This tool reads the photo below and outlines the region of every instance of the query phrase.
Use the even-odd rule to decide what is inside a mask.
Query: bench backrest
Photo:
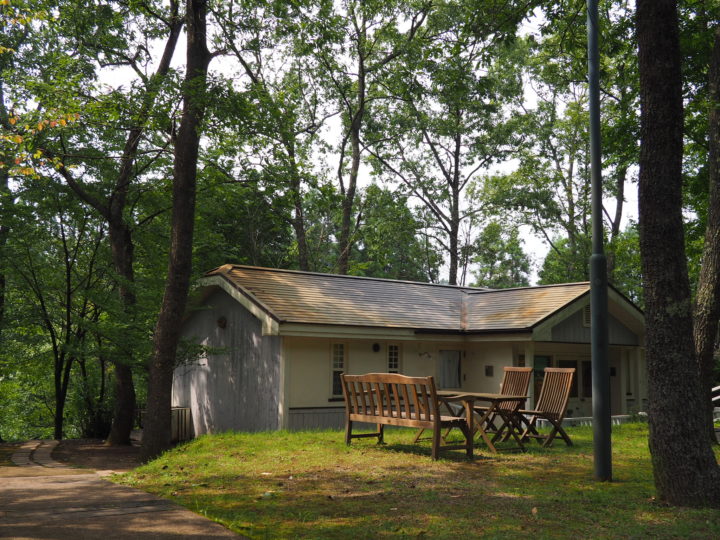
[[[432,376],[424,377],[411,377],[397,374],[381,373],[372,373],[361,375],[341,375],[347,414],[355,414],[401,418],[409,418],[413,417],[418,420],[432,421],[439,418],[439,408],[434,380]]]
[[[561,421],[565,415],[573,379],[575,372],[575,368],[545,368],[545,372],[539,397],[535,409],[554,419]]]

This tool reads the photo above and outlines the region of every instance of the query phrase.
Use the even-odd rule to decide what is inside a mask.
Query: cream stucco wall
[[[520,355],[546,356],[551,358],[551,365],[557,366],[560,361],[577,361],[578,395],[571,397],[568,406],[570,416],[592,416],[592,397],[583,395],[582,362],[590,361],[590,347],[586,344],[536,343],[530,349],[525,342],[465,342],[460,339],[437,341],[334,340],[323,338],[303,338],[285,337],[283,354],[287,368],[288,408],[340,406],[331,394],[331,343],[344,343],[347,351],[347,373],[387,372],[387,347],[391,342],[401,347],[401,373],[413,376],[433,375],[440,382],[440,359],[442,350],[459,350],[461,355],[461,390],[475,392],[498,392],[503,376],[503,367],[517,365]],[[634,347],[611,347],[609,361],[614,374],[611,379],[612,414],[627,414],[641,409],[646,393],[640,352]],[[380,346],[379,351],[373,352],[373,342]],[[529,394],[533,396],[534,388],[532,384]],[[524,363],[531,367],[532,360]]]
[[[289,408],[303,408],[337,406],[337,401],[332,394],[332,343],[344,343],[347,353],[346,372],[352,374],[388,371],[387,360],[388,345],[393,344],[400,346],[401,359],[400,372],[412,376],[435,376],[436,381],[440,381],[440,350],[459,350],[461,357],[461,390],[478,392],[498,392],[503,375],[503,366],[513,366],[517,345],[512,343],[465,343],[459,337],[457,341],[400,341],[378,340],[335,340],[327,338],[306,338],[285,336],[283,340],[283,358],[285,362],[286,399]],[[491,374],[486,374],[486,366],[492,366]],[[380,346],[378,351],[372,350],[375,343]]]

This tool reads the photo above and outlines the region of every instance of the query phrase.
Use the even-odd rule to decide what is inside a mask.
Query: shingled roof
[[[414,329],[420,331],[470,332],[488,332],[529,330],[564,307],[589,292],[589,283],[580,283],[495,290],[361,277],[325,274],[234,265],[225,265],[207,273],[206,278],[221,277],[279,323],[295,323]]]

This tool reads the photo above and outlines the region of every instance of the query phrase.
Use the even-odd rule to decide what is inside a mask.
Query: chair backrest
[[[543,414],[556,420],[561,421],[565,415],[573,379],[575,372],[575,368],[545,368],[545,372],[539,397],[536,403],[535,410],[542,412]]]
[[[341,374],[347,415],[358,414],[398,418],[408,418],[412,416],[418,419],[430,421],[439,418],[439,408],[434,380],[433,376],[423,377],[411,377],[398,374],[380,373],[371,373],[363,375],[351,375]]]
[[[504,375],[500,389],[500,394],[508,395],[527,396],[529,385],[532,373],[532,368],[528,367],[504,367]],[[514,410],[517,406],[517,402],[502,402],[497,406],[505,410]]]
[[[507,395],[527,395],[527,394],[532,373],[532,368],[528,367],[504,367],[504,376],[499,393]]]

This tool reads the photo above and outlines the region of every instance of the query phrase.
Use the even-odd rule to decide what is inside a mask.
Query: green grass
[[[561,440],[547,450],[533,443],[527,453],[487,453],[480,447],[473,462],[466,461],[462,452],[443,453],[443,460],[431,461],[429,444],[411,445],[412,430],[386,429],[386,445],[376,445],[372,439],[357,440],[348,448],[340,431],[255,433],[229,433],[203,437],[174,449],[148,465],[114,479],[173,500],[250,538],[469,538],[481,536],[491,538],[619,538],[720,538],[720,511],[669,507],[655,501],[646,424],[627,424],[613,428],[613,483],[593,481],[592,428],[574,428],[568,431],[576,444],[568,449]]]

